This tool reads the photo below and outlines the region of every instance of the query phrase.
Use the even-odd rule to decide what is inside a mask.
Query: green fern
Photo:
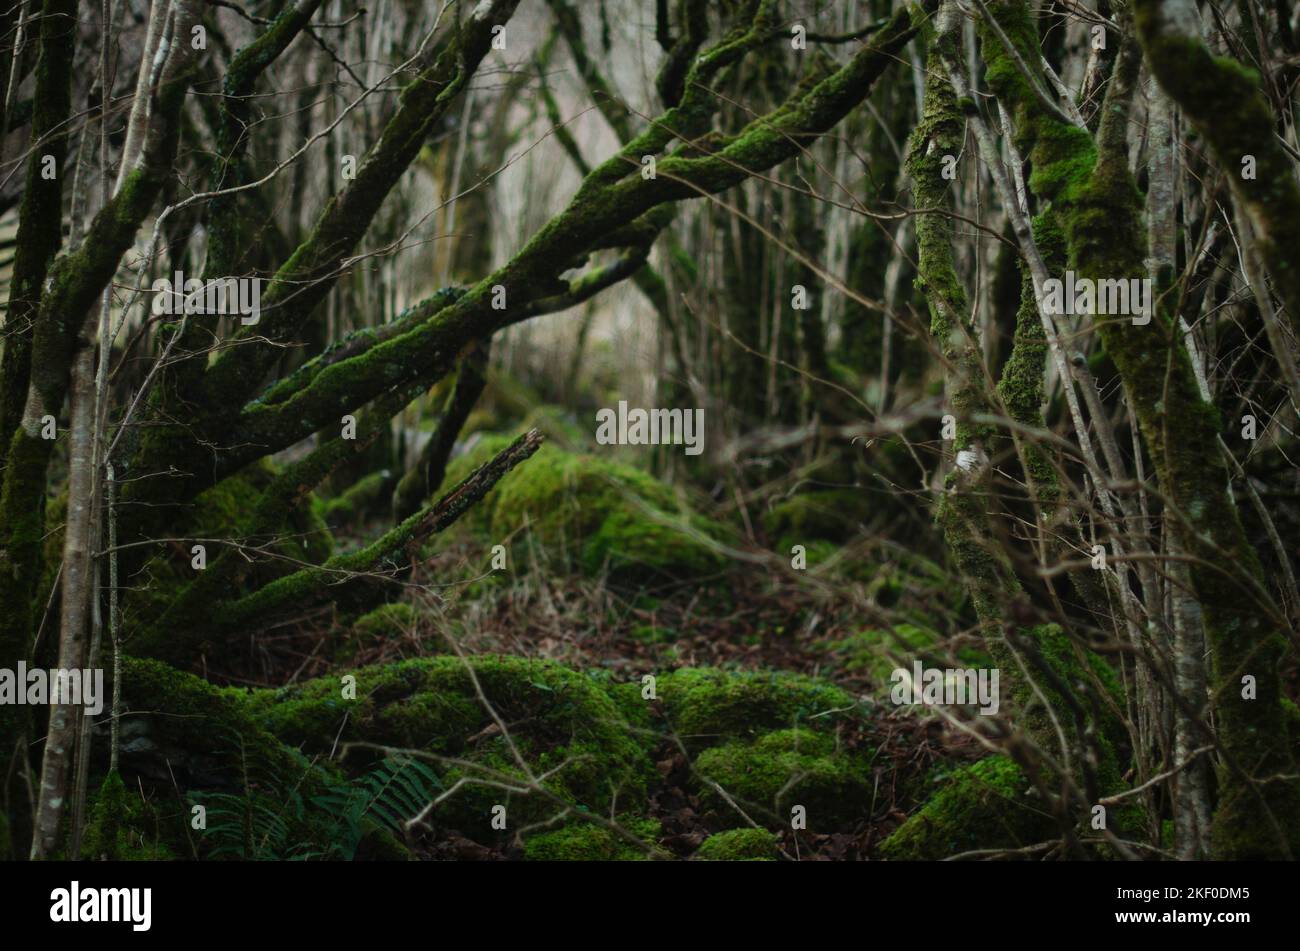
[[[291,830],[303,821],[304,806],[301,796],[292,790],[284,802],[278,802],[264,794],[246,792],[240,794],[216,792],[191,793],[189,798],[192,803],[200,802],[206,809],[207,827],[205,837],[208,858],[232,858],[251,861],[286,860],[303,860],[320,857],[326,853],[307,842],[291,842]]]
[[[230,736],[231,746],[238,748],[238,761],[242,790],[237,793],[206,790],[191,790],[186,797],[190,803],[204,807],[206,820],[203,841],[208,858],[231,858],[248,861],[301,860],[325,856],[325,851],[317,848],[302,834],[309,821],[305,803],[297,788],[302,775],[285,776],[262,757],[250,757],[242,737],[236,733]],[[310,767],[304,760],[304,772]]]
[[[282,770],[250,754],[241,737],[234,733],[229,737],[232,765],[237,764],[242,788],[238,791],[191,790],[187,797],[190,803],[205,808],[206,827],[202,835],[204,851],[209,858],[227,858],[249,861],[333,859],[352,860],[366,834],[378,827],[404,840],[406,822],[421,812],[443,786],[431,767],[415,759],[392,756],[348,784],[333,786],[307,803],[299,790],[301,775],[282,775]],[[304,772],[311,766],[303,759]]]
[[[334,818],[335,833],[331,838],[328,855],[345,860],[353,859],[362,839],[373,824],[377,825],[401,839],[405,838],[405,823],[423,811],[442,787],[439,778],[429,766],[418,760],[393,755],[348,785],[336,787],[312,800],[313,804],[325,810]]]

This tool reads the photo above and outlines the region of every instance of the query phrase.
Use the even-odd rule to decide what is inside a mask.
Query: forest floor
[[[683,668],[793,672],[820,678],[859,698],[868,713],[858,728],[838,734],[842,750],[867,757],[875,781],[870,806],[852,826],[829,833],[784,830],[778,840],[785,857],[801,860],[865,859],[950,771],[985,754],[970,738],[947,727],[941,717],[887,703],[887,676],[876,640],[863,640],[861,618],[853,600],[767,573],[728,572],[708,583],[669,583],[622,594],[602,577],[533,568],[498,586],[447,585],[446,579],[474,574],[475,545],[458,542],[442,550],[407,580],[415,608],[385,637],[359,640],[342,656],[337,646],[349,625],[329,608],[286,627],[283,634],[262,637],[241,668],[205,671],[213,681],[252,686],[280,686],[349,669],[449,653],[445,637],[454,636],[465,654],[502,654],[553,661],[574,670],[604,670],[625,683]],[[650,786],[645,817],[660,822],[659,847],[682,858],[689,857],[710,834],[735,827],[735,816],[712,811],[691,781],[690,757],[671,739],[663,739],[653,756],[658,778]],[[411,845],[422,859],[500,860],[522,857],[517,841],[479,842],[455,829],[433,826]]]
[[[250,817],[260,808],[282,821],[250,839],[247,822],[220,821],[203,844],[168,833],[159,844],[174,853],[481,859],[637,859],[655,850],[678,858],[786,858],[796,860],[935,857],[1038,842],[1044,811],[1024,795],[1031,784],[1006,757],[992,757],[952,713],[891,697],[891,675],[900,668],[981,669],[991,664],[967,595],[917,522],[923,513],[878,506],[876,491],[831,474],[745,493],[688,488],[624,461],[587,452],[573,421],[551,418],[557,438],[512,472],[454,525],[362,575],[348,576],[291,615],[268,613],[236,638],[212,638],[175,685],[146,665],[129,674],[141,703],[155,705],[159,689],[175,689],[222,726],[212,737],[175,736],[176,722],[143,719],[130,770],[152,781],[145,796],[170,831],[177,793]],[[388,470],[339,478],[342,491],[314,496],[258,566],[260,581],[296,570],[304,554],[317,561],[370,546],[392,520]],[[468,440],[450,462],[436,496],[450,491],[533,423],[522,419]],[[269,471],[255,470],[230,480],[199,498],[195,524],[235,520]],[[186,572],[165,554],[156,559],[136,601],[146,611]],[[251,772],[226,736],[262,735]],[[185,775],[173,782],[169,749],[187,750]],[[305,756],[314,790],[298,794],[298,760]],[[376,816],[390,840],[356,838]],[[412,759],[438,769],[393,779]]]

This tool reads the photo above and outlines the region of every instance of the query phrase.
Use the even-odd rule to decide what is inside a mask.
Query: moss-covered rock
[[[640,678],[628,679],[621,677],[610,670],[601,668],[587,671],[586,676],[601,687],[614,703],[629,728],[639,735],[647,749],[655,744],[659,736],[659,729],[652,716],[652,707],[658,701],[647,699],[644,693],[645,685]]]
[[[1041,841],[1054,835],[1055,823],[1033,800],[1029,783],[1020,767],[1004,756],[992,756],[954,771],[939,792],[879,845],[876,857],[895,860],[936,860],[978,849],[1011,849]]]
[[[549,444],[499,482],[493,492],[463,523],[479,534],[496,542],[513,538],[518,549],[526,555],[530,549],[541,558],[559,559],[590,575],[607,569],[615,581],[639,583],[653,577],[699,578],[720,572],[725,562],[709,541],[722,530],[680,502],[668,486],[635,467],[568,452]],[[470,450],[450,463],[440,493],[448,490],[512,442],[509,435],[496,434],[478,439]]]
[[[863,759],[837,750],[834,738],[805,729],[791,729],[770,733],[751,743],[730,743],[705,750],[695,760],[694,767],[701,783],[702,798],[715,809],[726,812],[730,807],[714,783],[743,805],[759,808],[778,824],[788,823],[791,806],[804,805],[811,828],[826,831],[861,814],[870,802],[871,774]]]
[[[121,724],[121,754],[124,766],[139,759],[143,771],[146,759],[165,770],[158,778],[174,779],[182,789],[210,785],[236,788],[240,781],[239,775],[251,762],[285,776],[301,774],[312,783],[321,783],[337,777],[336,773],[306,767],[301,756],[268,732],[246,705],[246,692],[236,688],[218,688],[195,676],[175,670],[162,662],[127,657],[122,660],[121,694],[126,711]]]
[[[218,802],[240,801],[259,804],[263,815],[274,814],[286,840],[306,849],[316,842],[323,851],[333,820],[300,807],[342,781],[342,775],[326,761],[310,760],[266,731],[246,709],[243,690],[217,687],[157,661],[123,657],[121,691],[125,711],[121,723],[120,762],[125,791],[109,778],[100,794],[107,797],[94,842],[94,850],[168,850],[175,855],[208,854],[221,831],[214,817],[205,830],[191,830],[191,805],[214,806]],[[150,793],[147,809],[136,802],[141,787]]]
[[[824,681],[793,673],[757,671],[727,671],[711,668],[684,668],[658,678],[657,692],[671,727],[690,745],[703,745],[734,737],[752,737],[773,730],[798,726],[830,731],[836,724],[861,715],[857,702],[850,694]]]
[[[537,833],[526,838],[523,857],[530,861],[635,861],[648,859],[650,854],[609,829],[590,822],[577,822],[555,830]],[[624,817],[617,820],[621,826],[652,848],[660,834],[660,824],[654,820]]]
[[[475,691],[475,679],[493,708],[509,727],[511,739],[536,776],[546,775],[545,788],[569,806],[607,813],[611,801],[631,805],[643,799],[651,768],[647,744],[653,742],[627,720],[599,681],[551,662],[507,656],[481,655],[464,661],[457,657],[425,658],[354,670],[356,699],[345,699],[340,678],[328,677],[277,690],[256,691],[246,696],[247,707],[268,731],[311,752],[328,753],[336,744],[357,741],[418,750],[464,761],[461,765],[444,762],[440,770],[445,785],[468,781],[435,815],[467,831],[489,831],[492,805],[505,804],[511,826],[552,817],[560,806],[540,796],[522,794],[484,783],[525,779],[509,745]]]
[[[722,832],[709,836],[701,845],[693,857],[700,860],[721,861],[772,861],[779,857],[778,839],[771,831],[759,828],[746,828]]]

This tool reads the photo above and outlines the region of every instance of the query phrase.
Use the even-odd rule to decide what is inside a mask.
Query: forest
[[[13,0],[0,6],[0,849],[7,861],[1236,861],[1300,857],[1300,133],[1300,9],[1287,0],[308,0]]]

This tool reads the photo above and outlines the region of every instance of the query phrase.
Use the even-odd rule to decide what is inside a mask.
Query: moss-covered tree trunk
[[[39,546],[45,492],[34,492],[34,483],[17,484],[7,494],[9,464],[22,469],[33,460],[30,444],[15,458],[9,457],[10,439],[22,421],[30,384],[33,333],[47,271],[61,244],[63,185],[67,176],[67,124],[71,106],[71,81],[75,31],[68,26],[76,19],[77,0],[48,0],[42,10],[31,140],[4,326],[4,347],[0,370],[0,606],[0,665],[11,669],[28,654],[32,630],[30,601],[40,569]],[[4,812],[26,821],[25,792],[21,787],[17,757],[25,756],[25,707],[0,706],[0,760],[5,774],[16,782],[3,782],[0,827],[6,822]],[[0,828],[0,857],[6,853],[5,840],[12,839],[17,850],[25,846],[26,829],[16,829],[7,834]],[[0,64],[7,85],[8,56]],[[36,476],[33,469],[21,474],[25,478]]]
[[[1186,551],[1194,557],[1189,575],[1203,609],[1214,674],[1212,686],[1217,732],[1225,762],[1214,819],[1213,847],[1216,857],[1232,859],[1290,857],[1300,845],[1300,786],[1286,776],[1294,771],[1284,726],[1279,669],[1285,646],[1259,561],[1228,490],[1229,472],[1218,447],[1222,423],[1216,408],[1202,399],[1176,318],[1167,301],[1146,325],[1124,317],[1098,320],[1095,327],[1122,380]],[[1013,114],[1017,145],[1034,166],[1028,186],[1040,201],[1049,202],[1062,224],[1071,265],[1079,277],[1095,280],[1141,279],[1146,276],[1141,198],[1129,169],[1126,138],[1129,104],[1108,100],[1097,138],[1046,110],[997,36],[987,32],[982,45],[989,86]],[[991,4],[990,9],[1025,61],[1037,61],[1037,34],[1026,4],[1015,0]]]

